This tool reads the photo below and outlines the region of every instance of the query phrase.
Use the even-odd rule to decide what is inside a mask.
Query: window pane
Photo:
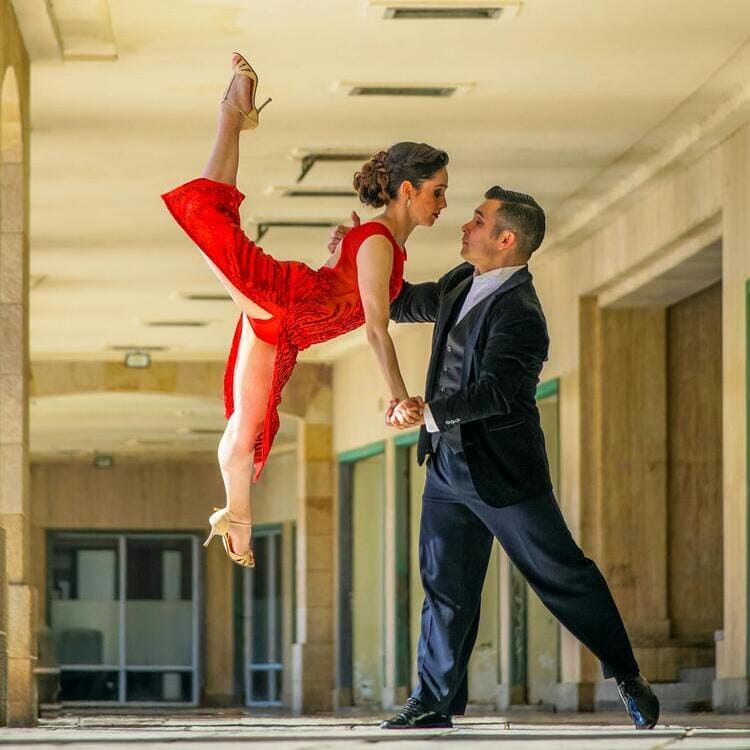
[[[268,687],[268,673],[263,670],[251,670],[251,702],[265,702],[270,701]]]
[[[119,616],[118,587],[119,572],[117,539],[88,537],[68,538],[58,537],[53,541],[50,577],[50,617],[58,661],[62,665],[118,665]]]
[[[60,696],[62,701],[118,701],[118,675],[117,671],[93,672],[66,670],[62,670],[60,677],[61,691]]]
[[[126,664],[137,666],[191,666],[193,638],[192,565],[192,547],[190,539],[138,538],[127,540],[126,600]]]
[[[256,559],[256,567],[250,574],[252,578],[251,626],[252,640],[252,649],[251,664],[266,664],[269,660],[269,630],[268,621],[270,613],[268,606],[274,604],[268,601],[269,592],[268,581],[269,571],[267,567],[270,536],[260,536],[255,538],[253,542]]]
[[[127,701],[186,702],[191,701],[192,683],[192,674],[185,672],[140,672],[128,671],[126,677],[126,683]]]
[[[271,693],[270,700],[278,702],[282,701],[281,700],[281,681],[282,675],[280,670],[274,670],[271,674]]]

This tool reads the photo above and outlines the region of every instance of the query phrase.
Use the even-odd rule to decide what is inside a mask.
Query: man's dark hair
[[[496,214],[494,232],[496,237],[503,230],[513,231],[516,235],[518,251],[530,256],[541,244],[545,236],[546,221],[544,211],[534,198],[529,195],[505,189],[497,185],[488,189],[484,198],[501,201],[501,205]]]

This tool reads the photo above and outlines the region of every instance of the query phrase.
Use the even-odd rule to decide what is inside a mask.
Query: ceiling
[[[357,202],[352,198],[284,198],[273,188],[294,185],[300,171],[299,152],[330,149],[371,152],[401,140],[427,141],[450,152],[448,207],[433,230],[417,230],[408,243],[407,279],[417,281],[438,276],[458,261],[459,229],[492,183],[531,193],[548,209],[550,236],[612,179],[651,157],[655,133],[667,137],[681,112],[700,119],[716,108],[716,88],[707,84],[739,58],[750,28],[750,2],[735,0],[712,3],[671,0],[524,0],[517,14],[508,13],[495,20],[391,20],[367,0],[54,0],[47,19],[38,14],[39,5],[13,0],[31,56],[31,359],[120,359],[123,347],[164,347],[153,356],[166,359],[222,359],[226,354],[237,312],[230,301],[188,301],[186,294],[216,294],[223,291],[200,255],[168,215],[158,195],[199,174],[211,144],[218,100],[228,80],[231,51],[243,51],[260,74],[259,97],[273,96],[256,132],[242,134],[239,188],[248,196],[242,211],[246,232],[254,237],[255,220],[345,220]],[[32,403],[32,433],[38,453],[55,449],[61,416],[89,438],[68,443],[69,451],[126,445],[128,440],[171,440],[176,447],[215,449],[216,435],[206,444],[178,432],[181,410],[194,409],[193,425],[221,423],[219,404],[181,404],[176,397],[138,396],[84,394]],[[275,257],[320,264],[326,256],[327,229],[271,229],[261,243]],[[434,85],[461,84],[461,91],[449,98],[348,96],[345,83]],[[347,187],[357,163],[316,164],[300,184],[312,187]],[[356,332],[340,341],[306,351],[304,359],[332,360],[363,339]],[[201,326],[150,327],[154,321],[199,322]],[[97,411],[108,415],[106,424],[88,422]],[[119,418],[132,421],[127,435],[117,426]],[[445,0],[406,0],[439,7]]]
[[[439,275],[458,261],[458,230],[489,185],[497,183],[534,194],[550,212],[550,232],[564,219],[565,204],[663,121],[739,50],[750,27],[750,4],[743,0],[710,3],[679,0],[526,0],[516,16],[484,21],[387,20],[364,0],[273,0],[90,0],[85,3],[55,0],[65,62],[32,58],[31,143],[31,352],[33,358],[121,358],[118,346],[164,346],[166,359],[222,358],[236,318],[232,303],[187,301],[183,294],[222,292],[199,253],[166,213],[158,194],[199,174],[211,143],[218,99],[228,79],[230,51],[243,50],[260,73],[260,97],[273,96],[257,131],[242,136],[239,187],[248,195],[242,211],[247,233],[254,235],[253,218],[343,220],[357,204],[353,198],[286,198],[268,194],[273,186],[293,185],[301,167],[294,150],[335,148],[371,151],[401,140],[424,140],[447,150],[451,156],[449,206],[433,230],[417,230],[409,242],[408,279],[419,280]],[[276,257],[318,264],[325,258],[327,229],[271,229],[261,244]],[[342,81],[373,83],[464,83],[467,91],[445,99],[348,96],[337,88]],[[311,186],[348,186],[357,164],[316,165],[301,184]],[[200,327],[148,327],[152,320],[206,323]],[[336,345],[312,350],[308,358],[337,356]]]

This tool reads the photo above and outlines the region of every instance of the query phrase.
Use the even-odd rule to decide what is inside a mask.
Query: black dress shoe
[[[659,718],[660,704],[658,699],[648,682],[640,675],[617,679],[618,691],[634,724],[636,729],[653,729]]]
[[[436,712],[413,698],[409,698],[407,702],[398,714],[380,723],[380,729],[412,729],[435,728],[452,728],[453,726],[450,716]]]

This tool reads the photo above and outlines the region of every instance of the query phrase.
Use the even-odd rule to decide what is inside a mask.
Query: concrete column
[[[632,640],[645,675],[660,680],[660,650],[669,640],[667,569],[666,317],[663,309],[602,309],[595,298],[584,298],[580,306],[580,366],[577,378],[579,420],[573,424],[579,434],[578,457],[580,491],[577,503],[567,494],[564,510],[585,553],[596,561],[611,589]],[[602,678],[598,663],[576,640],[563,631],[561,641],[561,676],[556,703],[558,710],[584,710],[592,708],[595,683]],[[569,476],[562,483],[569,488],[573,478]],[[569,387],[562,396],[572,396]]]
[[[308,412],[310,419],[301,422],[298,433],[298,473],[297,556],[297,631],[292,653],[293,663],[292,706],[295,714],[331,711],[334,682],[333,592],[334,580],[333,460],[330,415],[313,404]],[[330,388],[326,387],[327,398],[330,403]]]
[[[18,133],[14,136],[13,123],[21,123],[18,113],[4,111],[8,98],[3,96],[3,138],[10,142],[3,144],[0,168],[0,523],[6,533],[8,679],[7,720],[10,725],[30,725],[36,722],[37,708],[36,687],[33,673],[37,652],[35,591],[31,585],[30,549],[31,545],[28,450],[28,392],[29,370],[28,339],[28,255],[26,241],[26,202],[27,183]],[[6,80],[5,85],[15,85],[15,80]]]
[[[244,659],[239,644],[234,643],[234,627],[233,594],[232,588],[234,568],[229,562],[223,547],[214,541],[206,550],[205,614],[206,619],[205,638],[205,694],[202,702],[210,706],[227,706],[235,704],[234,678],[236,661]]]
[[[7,724],[7,696],[8,674],[7,651],[7,626],[8,622],[7,609],[7,578],[4,564],[0,569],[0,726]],[[5,532],[4,528],[0,527],[0,561],[4,561],[6,557]]]
[[[747,211],[747,197],[750,192],[750,126],[745,126],[726,141],[722,148],[723,172],[723,268],[722,307],[723,451],[723,582],[724,602],[722,639],[717,642],[717,678],[714,684],[713,702],[715,709],[734,712],[747,710],[750,701],[750,655],[748,651],[748,459],[747,430],[748,396],[746,380],[747,374],[747,284],[750,273],[750,218]]]

